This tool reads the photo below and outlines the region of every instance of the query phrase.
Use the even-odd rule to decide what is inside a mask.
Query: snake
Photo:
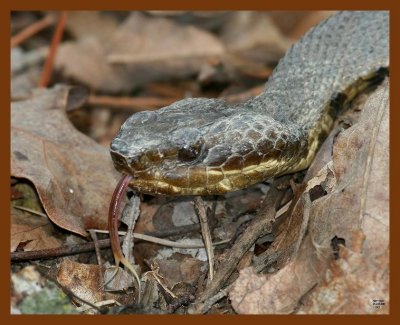
[[[218,195],[245,188],[274,177],[303,170],[309,166],[321,145],[328,135],[338,114],[352,103],[356,96],[377,86],[389,74],[389,13],[385,11],[345,11],[336,13],[309,30],[302,38],[292,45],[271,74],[261,94],[240,104],[231,105],[222,99],[187,98],[155,111],[146,111],[135,113],[126,120],[111,144],[110,151],[114,166],[119,171],[130,176],[128,186],[143,193],[157,195]]]

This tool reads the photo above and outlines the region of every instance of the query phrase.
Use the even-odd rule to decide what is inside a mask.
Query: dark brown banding
[[[199,187],[206,186],[207,182],[207,170],[205,166],[198,166],[194,167],[190,167],[188,168],[189,178],[189,183],[191,187],[195,188]]]
[[[232,156],[227,158],[226,162],[222,165],[223,170],[225,171],[236,170],[240,170],[242,169],[244,164],[243,161],[244,160],[242,156],[235,155],[237,156]]]

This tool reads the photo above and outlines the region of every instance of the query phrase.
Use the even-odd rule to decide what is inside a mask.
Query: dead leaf
[[[356,252],[341,246],[340,259],[332,263],[326,275],[326,279],[302,301],[302,305],[298,311],[301,314],[389,314],[388,290],[389,276],[389,253],[387,249],[381,256],[375,255],[373,259],[363,253]]]
[[[326,181],[321,177],[320,185],[325,188],[326,194],[312,202],[307,212],[309,220],[307,233],[297,250],[296,245],[301,237],[295,228],[285,233],[286,237],[278,237],[271,247],[277,252],[280,244],[286,252],[282,269],[271,275],[257,275],[250,269],[244,269],[230,293],[232,305],[238,313],[291,313],[295,311],[302,297],[306,294],[310,294],[304,308],[300,307],[298,312],[337,313],[379,313],[383,311],[373,308],[372,299],[381,300],[388,306],[389,301],[388,290],[389,182],[389,84],[387,81],[369,97],[362,110],[359,122],[341,133],[337,138],[333,148],[333,161],[323,168],[330,168],[333,173],[325,173]],[[341,259],[333,262],[332,241],[335,237],[344,240],[346,247],[340,255]],[[302,218],[297,215],[288,219],[291,224]],[[297,213],[304,211],[305,204],[297,204]],[[297,229],[303,226],[302,222],[297,221]],[[295,235],[286,236],[293,231]]]
[[[217,38],[207,32],[192,26],[183,26],[165,18],[147,17],[142,13],[134,11],[106,42],[94,36],[81,38],[76,42],[65,43],[60,47],[56,61],[57,68],[62,69],[65,75],[76,79],[96,89],[110,92],[127,91],[154,80],[166,80],[187,77],[198,73],[202,65],[212,58],[218,58],[224,54],[224,48]]]
[[[77,131],[68,119],[65,113],[70,88],[62,87],[57,87],[50,90],[44,90],[29,100],[11,103],[11,173],[13,177],[29,179],[36,188],[45,210],[51,220],[59,226],[70,231],[86,236],[86,229],[91,228],[107,229],[107,214],[109,202],[114,188],[117,182],[118,173],[114,169],[108,151],[89,138]]]
[[[66,27],[73,36],[77,38],[87,38],[94,37],[100,41],[107,42],[116,30],[118,28],[119,22],[116,15],[108,14],[106,12],[94,11],[70,11],[68,14],[68,18],[66,22]]]
[[[103,285],[103,281],[100,270],[100,266],[96,265],[90,265],[77,263],[69,260],[63,260],[59,267],[59,270],[57,276],[57,280],[62,287],[67,289],[77,296],[85,301],[95,304],[104,300],[114,299],[115,300],[122,296],[120,295],[102,291]],[[132,303],[132,300],[128,302],[126,294],[124,298],[126,304]],[[77,300],[78,304],[83,305],[82,301]]]
[[[185,254],[175,253],[168,259],[158,259],[153,261],[159,268],[159,273],[162,277],[168,287],[171,288],[177,284],[182,282],[194,285],[197,284],[199,278],[202,274],[201,267],[205,268],[206,263],[190,256]]]
[[[23,245],[23,250],[26,251],[38,250],[54,248],[58,247],[62,245],[62,241],[58,239],[54,235],[54,227],[47,218],[18,210],[14,208],[11,211],[11,243],[10,252],[15,252],[19,245]]]

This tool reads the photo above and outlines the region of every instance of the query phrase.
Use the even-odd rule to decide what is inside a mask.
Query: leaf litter
[[[244,269],[230,292],[233,308],[240,313],[337,313],[389,313],[388,283],[389,213],[388,209],[389,179],[388,175],[389,129],[388,119],[389,107],[388,91],[389,85],[387,82],[371,95],[363,106],[359,122],[338,135],[332,148],[321,148],[333,152],[332,160],[309,180],[309,184],[315,180],[325,188],[326,194],[309,203],[300,202],[284,227],[282,240],[279,234],[266,255],[272,255],[274,250],[282,255],[278,265],[278,272],[267,275],[257,275],[252,267]],[[338,259],[333,259],[332,242],[334,238],[341,238],[344,245],[338,247]],[[305,235],[301,223],[293,219],[303,219],[308,214],[308,230]],[[372,300],[382,300],[386,305],[377,311]],[[303,236],[300,246],[296,247],[298,239],[288,240],[294,234]],[[310,195],[310,191],[306,190],[303,196]],[[299,217],[295,210],[302,210]]]

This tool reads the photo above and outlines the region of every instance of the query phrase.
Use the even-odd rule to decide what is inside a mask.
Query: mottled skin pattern
[[[329,18],[311,30],[287,52],[276,68],[268,81],[262,94],[240,105],[231,106],[221,100],[200,98],[182,100],[154,112],[143,112],[132,115],[124,124],[111,145],[111,154],[116,170],[133,175],[130,186],[144,193],[174,195],[194,195],[221,194],[243,188],[272,177],[301,170],[308,167],[323,140],[330,131],[337,109],[345,105],[364,89],[382,79],[382,73],[389,70],[389,17],[387,11],[366,12],[342,12]]]

